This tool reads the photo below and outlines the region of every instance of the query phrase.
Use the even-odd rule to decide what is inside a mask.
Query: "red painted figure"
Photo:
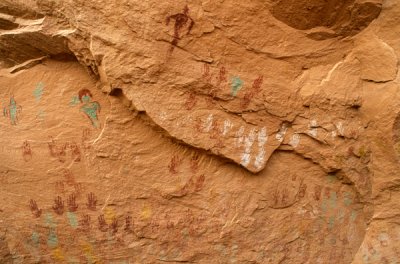
[[[171,19],[175,20],[174,31],[174,36],[171,47],[169,53],[172,54],[174,47],[177,46],[179,39],[180,41],[181,35],[181,31],[188,23],[189,22],[187,34],[189,34],[195,23],[194,22],[192,18],[188,15],[189,11],[189,9],[187,5],[186,5],[183,11],[183,13],[178,13],[167,17],[166,21],[166,25],[168,26],[170,22]]]

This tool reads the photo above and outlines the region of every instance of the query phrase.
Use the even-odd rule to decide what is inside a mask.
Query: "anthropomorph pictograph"
[[[244,82],[237,76],[233,76],[231,80],[232,81],[231,86],[231,96],[232,96],[236,97],[237,93],[241,90],[244,84]]]
[[[23,142],[22,150],[22,154],[23,158],[26,162],[30,161],[32,158],[32,152],[30,144],[27,140]]]
[[[11,122],[12,125],[17,125],[18,120],[18,116],[21,112],[22,111],[22,107],[19,105],[17,103],[14,98],[14,96],[11,96],[10,99],[10,104],[7,106],[3,108],[3,114],[4,116],[9,118]]]
[[[188,6],[185,6],[184,10],[183,8],[183,13],[178,13],[167,17],[166,21],[166,25],[168,26],[171,20],[175,20],[173,41],[170,43],[172,44],[170,49],[168,54],[172,54],[173,51],[175,46],[177,46],[178,42],[181,38],[182,36],[190,33],[194,25],[195,24],[193,19],[188,15],[189,11],[189,10]],[[187,27],[187,33],[183,35],[182,30],[185,28],[183,27]]]
[[[99,103],[95,101],[92,101],[92,96],[91,92],[87,89],[83,89],[79,91],[79,99],[82,104],[84,104],[80,107],[80,111],[86,115],[90,120],[93,126],[97,128],[101,127],[100,126],[100,123],[98,119],[98,113],[100,113],[101,108]]]

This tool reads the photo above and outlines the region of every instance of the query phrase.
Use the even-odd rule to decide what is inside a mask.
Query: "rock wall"
[[[400,53],[400,4],[395,0],[298,1],[284,0],[254,1],[145,1],[127,0],[109,1],[57,0],[3,0],[0,4],[0,150],[0,256],[4,263],[366,263],[400,263],[399,197],[400,117],[398,60]]]

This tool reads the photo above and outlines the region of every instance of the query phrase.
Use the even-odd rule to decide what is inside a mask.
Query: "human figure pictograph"
[[[83,103],[84,104],[80,107],[80,111],[86,115],[90,120],[93,126],[97,128],[101,127],[100,126],[100,123],[98,119],[98,113],[100,113],[101,108],[99,103],[95,101],[92,101],[92,96],[91,92],[87,89],[83,89],[79,91],[79,99],[81,103]]]
[[[11,96],[10,99],[10,104],[6,107],[3,108],[3,114],[4,116],[9,118],[11,122],[12,125],[17,125],[18,120],[18,116],[21,112],[22,111],[22,107],[16,103],[16,102],[13,96]]]
[[[171,20],[175,20],[174,29],[174,35],[171,47],[169,51],[169,55],[171,55],[175,47],[178,43],[182,36],[185,35],[190,34],[191,31],[195,23],[193,19],[188,15],[189,11],[189,9],[187,4],[183,10],[183,13],[178,13],[167,17],[166,21],[166,25],[168,26]],[[182,30],[185,26],[189,26],[186,34],[182,34]]]

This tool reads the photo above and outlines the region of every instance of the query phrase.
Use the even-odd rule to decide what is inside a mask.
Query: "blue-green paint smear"
[[[351,194],[350,194],[346,192],[344,196],[344,203],[346,206],[350,206],[352,203],[352,201]]]
[[[31,238],[32,241],[34,246],[36,247],[39,246],[40,241],[40,237],[38,233],[37,232],[33,232]]]
[[[332,209],[336,208],[337,200],[337,196],[336,192],[332,191],[334,192],[331,192],[330,197],[330,206]]]
[[[46,114],[45,114],[44,110],[39,110],[37,114],[37,118],[40,119],[44,119]]]
[[[352,211],[350,218],[350,219],[353,223],[356,219],[357,217],[357,212],[356,211]]]
[[[53,219],[53,217],[51,213],[47,213],[45,219],[46,225],[52,229],[56,228],[57,225],[56,224]]]
[[[17,120],[18,106],[14,98],[11,98],[10,101],[9,109],[8,109],[12,125],[16,125],[17,124]],[[5,107],[4,112],[5,114],[7,111]]]
[[[44,88],[44,84],[41,82],[39,82],[36,87],[36,88],[33,93],[37,103],[38,102],[39,102],[42,97]]]
[[[93,126],[97,128],[99,127],[99,123],[98,119],[97,112],[100,108],[100,107],[99,103],[95,102],[90,102],[86,103],[81,107],[81,111],[85,113],[90,119],[92,123]]]
[[[336,217],[332,216],[329,218],[329,222],[328,225],[329,229],[332,229],[334,227],[335,223],[335,218]]]
[[[50,229],[50,231],[48,237],[47,243],[49,247],[54,248],[58,246],[58,238],[56,234],[54,229]]]
[[[236,96],[239,91],[240,91],[243,86],[244,82],[239,78],[241,77],[234,76],[231,81],[232,81],[231,88],[231,94],[232,96]]]
[[[73,96],[71,99],[70,104],[69,102],[70,106],[75,106],[79,104],[80,102],[79,97],[77,96]]]
[[[71,212],[67,212],[67,217],[69,221],[70,226],[74,228],[75,230],[78,226],[78,221],[75,213]]]

